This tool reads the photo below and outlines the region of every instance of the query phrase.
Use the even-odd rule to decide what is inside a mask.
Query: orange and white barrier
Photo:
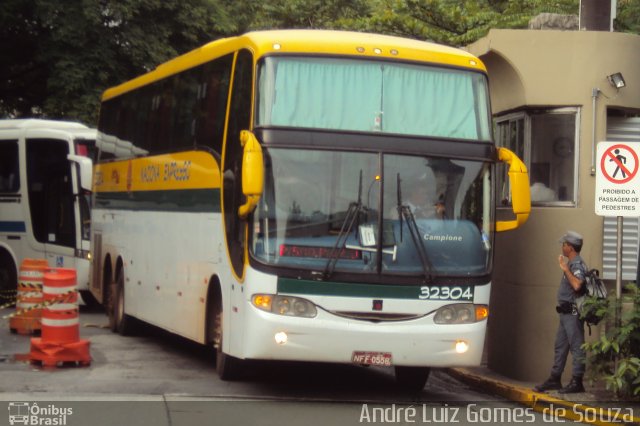
[[[45,307],[42,312],[41,338],[31,338],[30,361],[39,361],[45,366],[56,366],[60,363],[74,362],[89,366],[91,359],[89,351],[90,342],[86,340],[81,340],[79,334],[79,318],[78,295],[76,287],[76,273],[74,269],[56,268],[44,274],[43,295]]]
[[[48,264],[46,260],[42,259],[24,259],[20,266],[17,290],[16,311],[16,315],[10,319],[10,328],[11,332],[25,335],[35,334],[41,331],[41,316],[42,312],[41,305],[43,301],[43,294],[42,290],[44,274],[48,269]]]

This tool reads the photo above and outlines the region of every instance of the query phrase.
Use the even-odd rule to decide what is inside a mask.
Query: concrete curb
[[[466,368],[449,368],[448,372],[451,376],[471,386],[521,404],[531,408],[536,411],[557,417],[599,426],[612,425],[640,425],[640,418],[629,413],[630,409],[591,405],[564,400],[544,393],[536,392],[531,389],[519,385],[483,375]]]

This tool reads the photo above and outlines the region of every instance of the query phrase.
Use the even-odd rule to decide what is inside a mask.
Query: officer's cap
[[[582,235],[574,231],[569,231],[563,235],[559,241],[560,243],[564,243],[565,242],[570,244],[573,246],[582,246],[583,244],[583,239]]]

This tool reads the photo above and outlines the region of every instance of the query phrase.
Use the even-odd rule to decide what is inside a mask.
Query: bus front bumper
[[[486,328],[486,320],[470,324],[434,324],[432,314],[416,319],[404,321],[373,322],[349,319],[320,310],[315,318],[288,317],[264,312],[249,305],[247,309],[242,354],[234,354],[240,358],[345,363],[360,363],[368,356],[378,359],[382,356],[388,357],[390,366],[423,366],[427,367],[476,366],[481,364]]]

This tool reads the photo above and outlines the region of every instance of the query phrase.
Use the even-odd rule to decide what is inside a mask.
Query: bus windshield
[[[454,69],[420,65],[351,59],[295,57],[266,57],[260,65],[259,78],[257,126],[275,126],[367,132],[377,132],[432,137],[490,141],[490,118],[486,77],[480,73]]]
[[[271,148],[265,150],[265,189],[254,218],[251,248],[253,256],[263,263],[324,273],[328,276],[335,272],[422,276],[433,278],[440,276],[481,276],[489,272],[491,255],[488,226],[491,222],[489,163],[420,156],[407,156],[391,154],[340,152]]]

